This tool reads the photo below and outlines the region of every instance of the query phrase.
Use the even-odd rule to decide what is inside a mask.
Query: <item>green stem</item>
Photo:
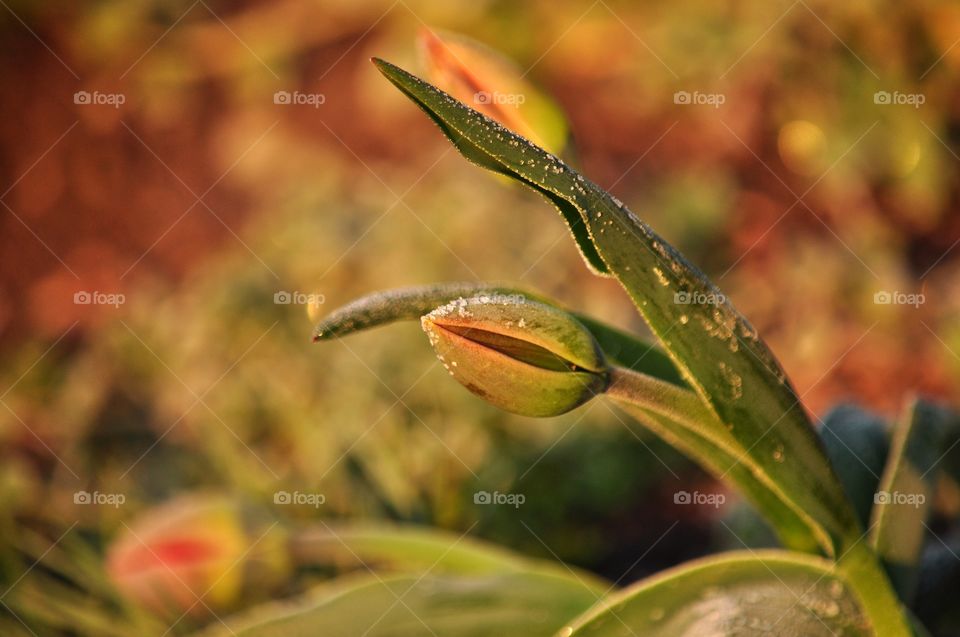
[[[851,547],[839,559],[838,568],[853,588],[865,612],[870,619],[876,637],[910,637],[915,634],[909,625],[905,609],[902,603],[895,594],[889,579],[871,548],[865,544],[859,543]]]
[[[876,637],[908,637],[914,634],[909,627],[906,614],[875,554],[866,544],[857,543],[850,546],[837,562],[838,569],[853,589],[867,615],[871,620]],[[716,419],[694,392],[646,375],[625,368],[613,367],[610,372],[610,384],[606,392],[609,397],[649,411],[697,431],[703,431],[703,423]]]
[[[605,393],[608,397],[650,410],[655,413],[686,425],[694,429],[701,429],[704,423],[716,418],[693,391],[642,373],[626,368],[614,366],[610,371],[610,383]]]

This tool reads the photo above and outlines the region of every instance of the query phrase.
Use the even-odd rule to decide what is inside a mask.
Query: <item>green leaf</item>
[[[718,445],[716,439],[705,436],[700,428],[691,428],[681,421],[639,406],[620,403],[620,406],[644,426],[677,449],[694,459],[707,471],[716,478],[726,480],[736,485],[741,494],[752,502],[757,509],[762,511],[765,519],[776,530],[780,542],[786,546],[805,546],[809,541],[809,522],[793,508],[784,505],[784,501],[771,488],[769,484],[762,480],[762,475],[753,471],[748,463],[738,462],[736,453],[728,451],[723,445]]]
[[[916,573],[922,550],[926,529],[925,524],[932,502],[937,474],[934,470],[941,456],[945,430],[949,416],[947,412],[934,404],[919,399],[911,402],[895,428],[890,455],[878,489],[872,515],[870,542],[882,560],[901,598],[910,601],[916,586]]]
[[[690,562],[642,581],[608,597],[603,604],[587,612],[558,634],[573,637],[627,637],[637,635],[648,637],[701,637],[709,635],[741,635],[866,636],[874,634],[869,620],[848,583],[835,574],[833,563],[810,555],[783,551],[766,550],[734,552]]]
[[[409,287],[377,292],[361,297],[333,311],[315,326],[313,336],[315,342],[344,336],[363,330],[402,320],[416,320],[438,307],[456,299],[486,294],[515,295],[533,298],[538,298],[529,293],[497,284],[464,282],[460,283],[446,283]]]
[[[588,264],[598,273],[614,276],[622,285],[686,379],[717,418],[704,424],[708,438],[732,435],[740,449],[733,463],[746,463],[751,472],[759,473],[783,506],[791,507],[806,526],[806,537],[801,538],[791,529],[777,531],[796,548],[836,555],[859,538],[859,525],[796,395],[777,361],[755,331],[703,274],[616,199],[543,150],[398,67],[375,58],[379,70],[438,124],[462,154],[474,163],[523,182],[544,195],[560,210]]]
[[[526,571],[553,572],[559,577],[567,577],[584,584],[599,595],[610,586],[593,575],[548,561],[529,558],[498,546],[471,537],[427,527],[380,523],[353,523],[343,524],[325,523],[296,534],[292,540],[292,550],[297,564],[333,565],[343,569],[367,568],[380,572],[430,572],[436,574],[471,575]]]
[[[433,93],[433,98],[446,101],[447,106],[470,114],[472,121],[468,123],[477,128],[488,129],[492,126],[499,130],[512,136],[545,155],[546,153],[523,139],[514,135],[492,120],[462,104],[454,98],[385,61],[374,58],[374,62],[385,76],[418,105],[440,128],[448,138],[467,159],[490,170],[524,182],[555,202],[575,239],[582,255],[590,268],[598,274],[608,274],[607,266],[591,240],[590,233],[578,210],[563,200],[554,200],[550,192],[522,178],[475,143],[473,139],[464,134],[463,126],[454,126],[420,99],[420,87],[428,87]],[[526,152],[526,148],[510,140],[514,147],[514,151],[521,154]],[[405,81],[408,77],[413,80],[418,84]],[[501,135],[501,141],[507,141],[506,135]],[[467,123],[465,119],[461,124]]]
[[[889,450],[888,431],[882,419],[853,405],[840,405],[827,414],[819,431],[829,457],[862,525],[867,527],[874,503],[874,498]]]
[[[542,573],[531,572],[466,576],[420,575],[346,577],[320,588],[319,594],[300,600],[253,610],[245,617],[224,619],[228,628],[219,625],[207,634],[237,637],[357,637],[396,637],[434,635],[446,637],[500,637],[504,635],[547,636],[554,634],[569,618],[582,612],[598,601],[595,591],[570,579]]]

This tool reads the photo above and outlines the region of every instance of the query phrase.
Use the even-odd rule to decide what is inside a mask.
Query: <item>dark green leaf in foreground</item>
[[[701,637],[716,635],[792,635],[808,637],[873,636],[872,627],[848,584],[838,577],[831,562],[805,554],[766,550],[730,553],[695,561],[659,574],[609,596],[602,605],[591,609],[558,634],[570,637]]]
[[[794,517],[803,520],[805,536],[792,529],[778,529],[782,538],[795,548],[837,555],[861,535],[853,512],[794,391],[776,360],[749,323],[733,308],[707,278],[617,200],[553,156],[402,69],[381,60],[373,60],[384,75],[426,112],[466,158],[481,166],[521,181],[541,193],[559,208],[588,264],[597,272],[617,278],[681,371],[717,419],[704,424],[706,439],[732,437],[739,447],[731,464],[743,464],[763,482],[783,507],[792,508]]]

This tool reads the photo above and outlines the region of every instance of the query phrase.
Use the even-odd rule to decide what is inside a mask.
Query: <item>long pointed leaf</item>
[[[936,405],[922,400],[916,400],[911,403],[895,429],[890,455],[877,492],[872,517],[870,541],[883,561],[894,584],[903,599],[910,600],[916,587],[916,574],[925,535],[925,522],[932,503],[937,474],[934,470],[941,455],[947,413]]]
[[[768,482],[764,482],[762,472],[753,471],[748,462],[737,462],[737,456],[712,438],[705,436],[702,430],[690,428],[681,422],[637,406],[621,403],[621,407],[648,429],[695,461],[716,478],[726,480],[736,485],[740,492],[765,514],[766,519],[777,532],[782,544],[793,547],[803,547],[812,552],[818,548],[811,541],[809,533],[810,520],[802,513],[786,505],[782,496],[778,495]]]
[[[319,596],[248,611],[244,617],[226,618],[204,634],[208,637],[357,637],[398,637],[432,635],[448,637],[499,637],[503,635],[516,635],[550,637],[572,616],[584,611],[597,601],[598,592],[571,579],[537,572],[512,572],[469,576],[418,575],[357,577],[339,578],[321,588]]]
[[[859,526],[836,477],[794,391],[775,358],[754,330],[702,273],[617,200],[550,154],[403,70],[382,60],[373,60],[383,74],[427,113],[469,161],[519,180],[543,194],[560,210],[588,264],[597,272],[616,277],[693,388],[717,416],[715,427],[728,428],[743,450],[735,462],[752,459],[752,466],[767,473],[770,481],[782,485],[777,496],[787,498],[786,504],[815,521],[809,528],[810,539],[827,555],[834,555],[859,537]],[[810,541],[797,548],[809,549]]]
[[[586,583],[596,592],[603,592],[610,586],[593,575],[552,561],[531,558],[490,543],[451,532],[408,524],[366,523],[325,524],[304,530],[294,536],[292,543],[294,556],[298,564],[333,565],[345,568],[368,568],[378,572],[413,573],[429,572],[436,575],[483,575],[497,573],[527,571],[552,572],[559,577],[568,577],[578,582]]]

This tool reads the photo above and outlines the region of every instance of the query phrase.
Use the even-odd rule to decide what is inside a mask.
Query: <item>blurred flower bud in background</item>
[[[231,606],[237,602],[246,587],[251,585],[264,592],[283,578],[290,569],[284,530],[275,523],[258,523],[234,501],[224,496],[191,494],[179,497],[150,509],[123,526],[108,549],[107,570],[113,582],[126,597],[138,604],[157,612],[204,614]]]
[[[552,152],[559,155],[567,144],[569,132],[566,116],[553,99],[526,79],[526,74],[513,62],[496,51],[472,39],[457,34],[421,29],[418,38],[418,44],[430,81],[457,99]]]

